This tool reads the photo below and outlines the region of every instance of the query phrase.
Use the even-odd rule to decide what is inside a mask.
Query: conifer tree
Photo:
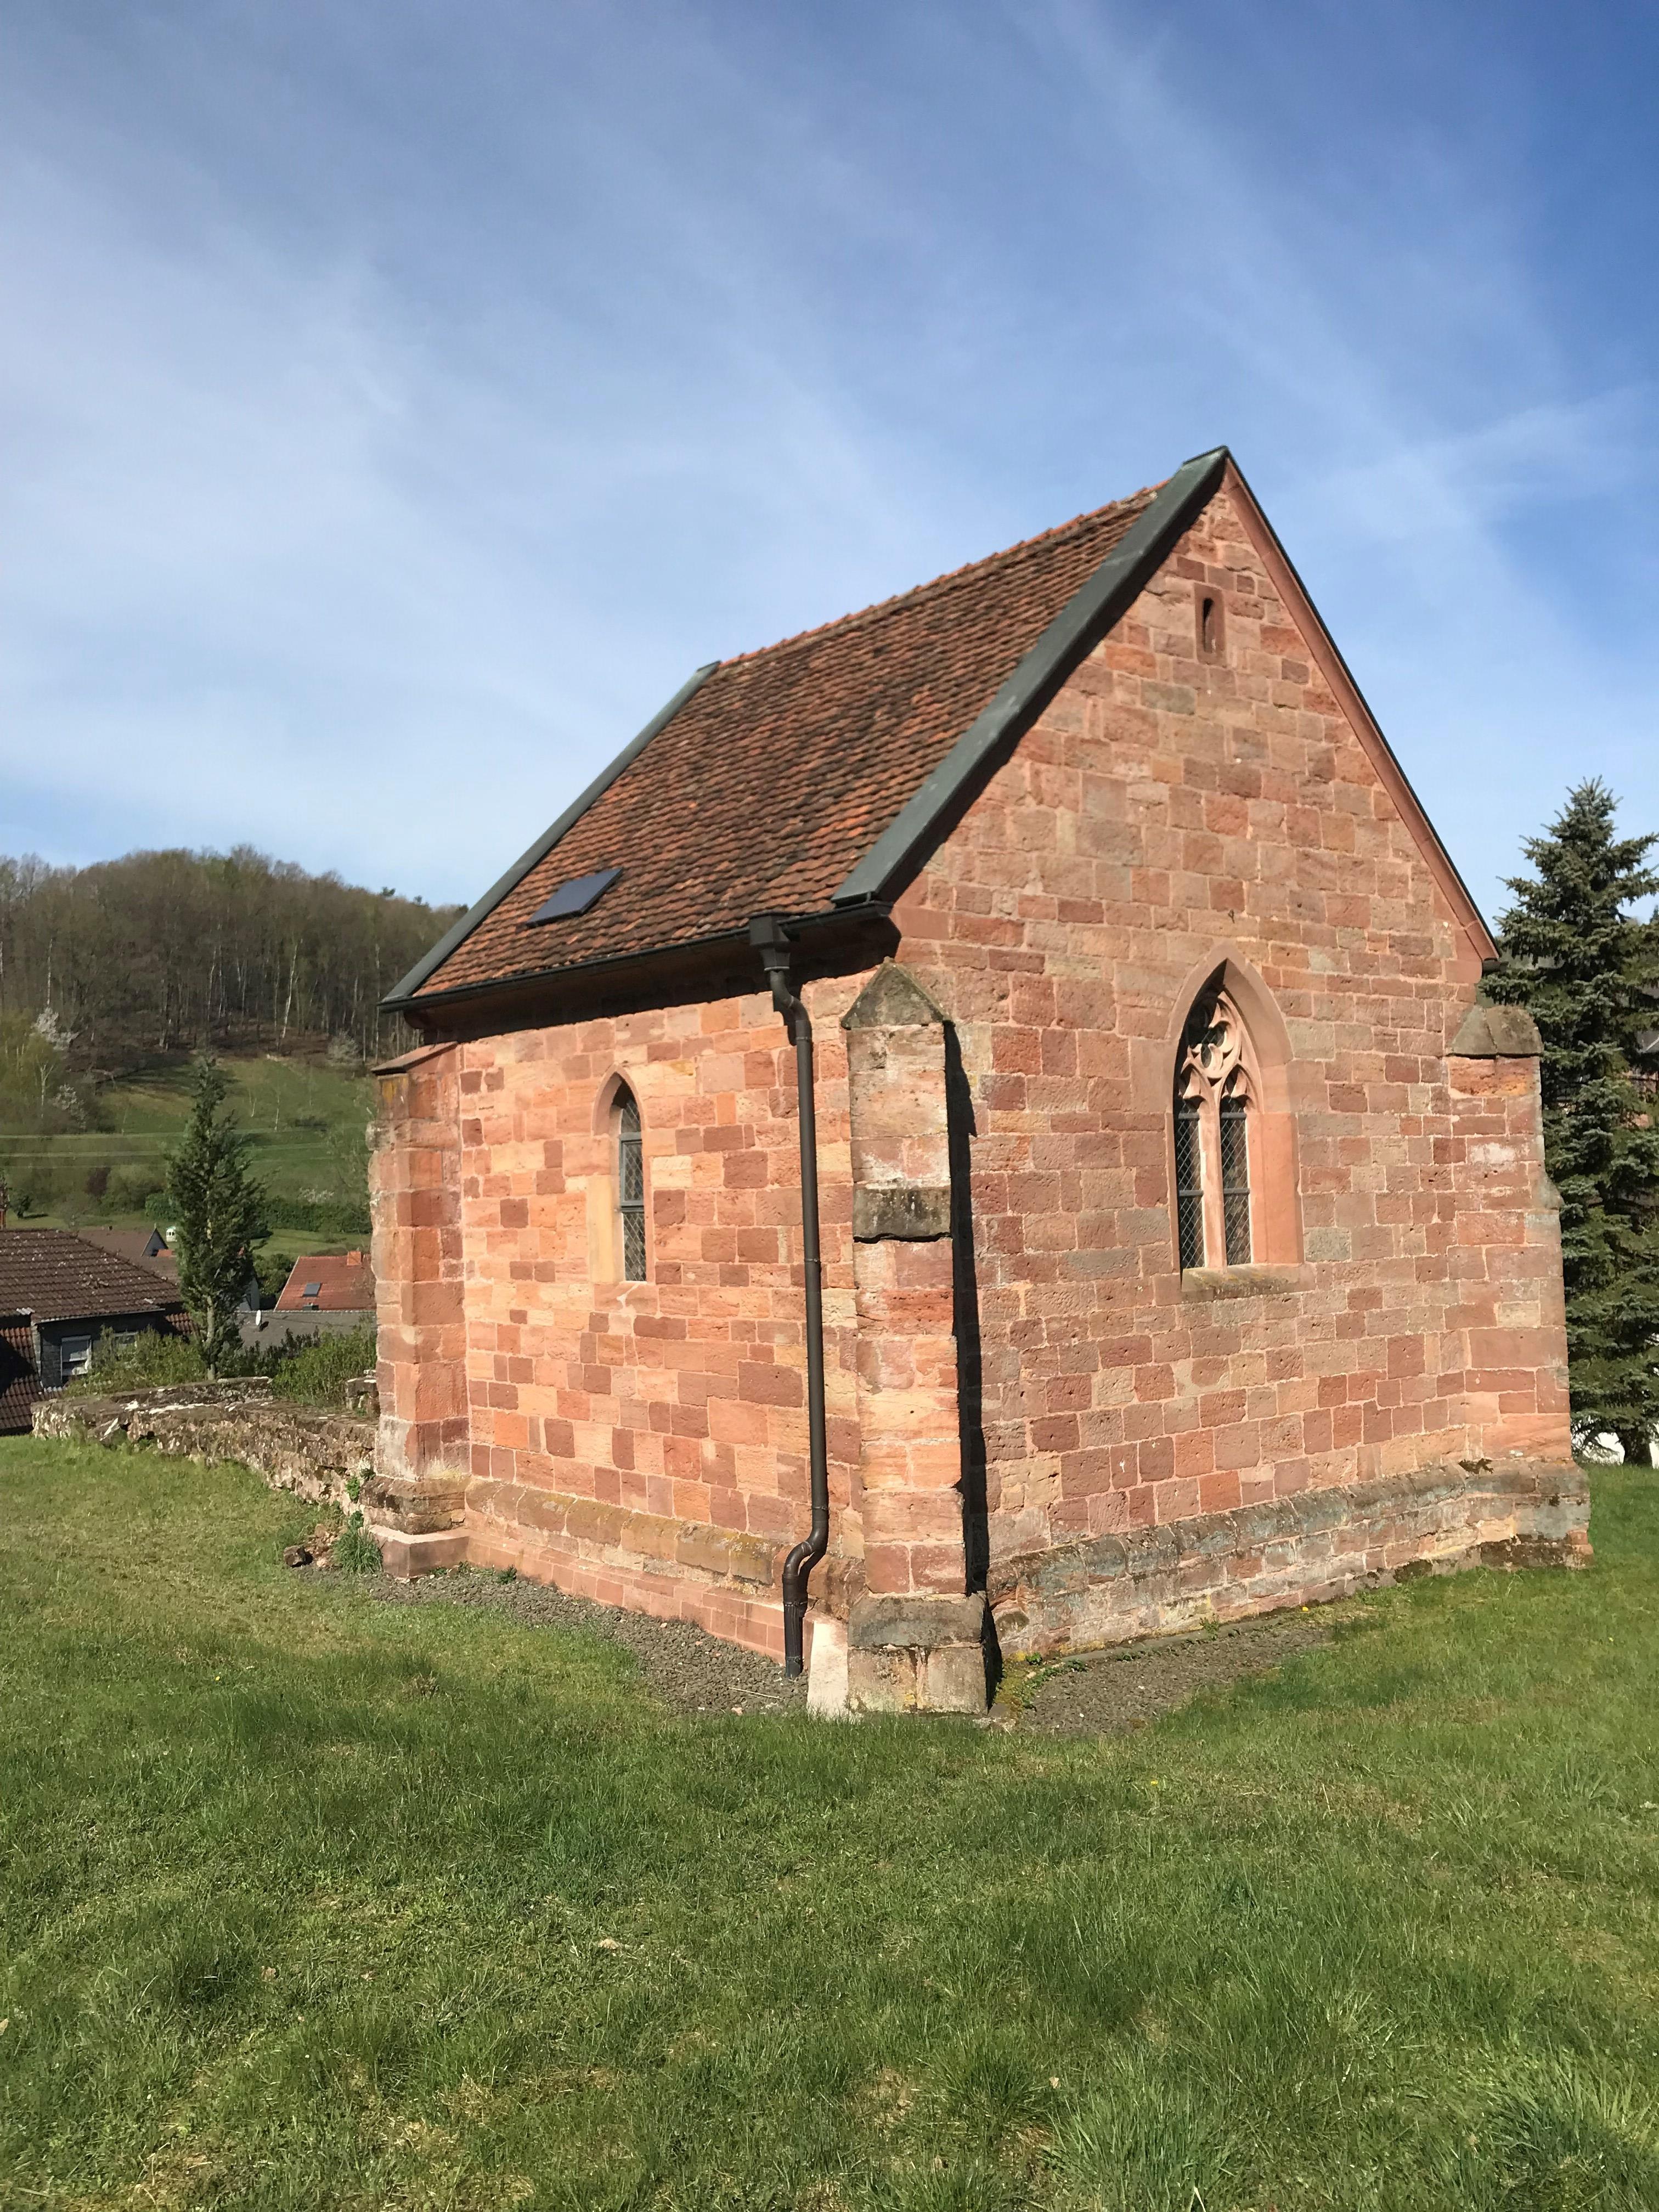
[[[180,1291],[197,1327],[198,1344],[210,1371],[216,1376],[240,1346],[234,1312],[253,1269],[253,1248],[268,1233],[264,1189],[247,1167],[247,1140],[224,1108],[228,1080],[211,1054],[204,1052],[196,1062],[192,1078],[193,1107],[183,1139],[168,1164],[167,1190],[178,1229]]]
[[[1598,780],[1577,786],[1545,835],[1524,842],[1535,875],[1508,879],[1516,902],[1499,921],[1500,966],[1486,981],[1486,996],[1496,1003],[1525,1005],[1541,1034],[1540,1081],[1547,1169],[1560,1194],[1572,1427],[1580,1442],[1607,1431],[1618,1435],[1626,1460],[1650,1463],[1651,1435],[1659,1425],[1659,1137],[1655,1105],[1632,1081],[1641,1036],[1659,1027],[1659,930],[1631,910],[1659,887],[1648,856],[1659,838],[1614,836],[1614,799]]]

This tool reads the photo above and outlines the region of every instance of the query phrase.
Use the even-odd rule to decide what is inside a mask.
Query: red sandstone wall
[[[1517,1451],[1554,1459],[1566,1456],[1567,1384],[1565,1306],[1557,1198],[1544,1173],[1541,1108],[1534,1060],[1453,1058],[1449,1064],[1453,1133],[1439,1142],[1458,1197],[1449,1271],[1448,1329],[1456,1332],[1465,1356],[1464,1401],[1473,1447],[1494,1458]]]
[[[369,1170],[377,1310],[378,1383],[381,1413],[377,1457],[380,1472],[397,1478],[465,1464],[468,1440],[463,1268],[459,1183],[459,1047],[441,1045],[419,1048],[378,1075],[378,1127]]]
[[[1502,1091],[1472,1121],[1449,1091],[1446,1047],[1473,995],[1479,960],[1388,787],[1294,623],[1237,504],[1223,495],[1123,622],[1066,686],[899,904],[904,961],[957,1024],[975,1106],[973,1177],[993,1557],[1450,1460],[1520,1449],[1567,1455],[1559,1267],[1542,1182],[1531,1062],[1485,1063]],[[1168,1116],[1176,1045],[1192,991],[1228,947],[1262,978],[1286,1024],[1303,1262],[1237,1285],[1182,1279],[1172,1241]],[[1199,658],[1194,583],[1223,599],[1224,651]],[[1480,1220],[1494,1200],[1531,1222]]]
[[[783,1549],[805,1531],[808,1504],[798,1135],[793,1054],[769,997],[744,999],[585,1022],[459,1046],[459,1206],[465,1241],[471,1556],[538,1568],[601,1598],[689,1614],[744,1641],[770,1644],[778,1636],[775,1577],[769,1563],[746,1599],[687,1569],[672,1547],[638,1574],[616,1565],[616,1550],[663,1549],[666,1523],[700,1523]],[[808,987],[817,1042],[834,1562],[860,1552],[845,1050],[838,1022],[861,978]],[[617,1073],[633,1088],[643,1121],[650,1280],[618,1280],[611,1231],[613,1146],[604,1108]],[[621,1512],[548,1518],[523,1492],[556,1492]],[[757,1557],[752,1542],[733,1553],[741,1565]]]

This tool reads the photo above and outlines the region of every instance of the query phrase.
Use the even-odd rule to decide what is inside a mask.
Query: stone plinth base
[[[469,1540],[465,1523],[465,1477],[442,1470],[430,1470],[417,1475],[376,1475],[363,1485],[360,1498],[368,1532],[380,1548],[384,1571],[395,1578],[407,1580],[460,1565],[469,1558]]]
[[[917,1711],[984,1713],[988,1700],[986,1600],[978,1594],[968,1597],[867,1595],[853,1604],[848,1624],[848,1705],[854,1713]]]
[[[1474,1565],[1582,1565],[1589,1562],[1588,1490],[1577,1466],[1520,1461],[1436,1466],[1363,1484],[1305,1491],[1288,1498],[995,1561],[988,1587],[1000,1650],[1005,1658],[1104,1646],[1293,1604],[1328,1601],[1412,1571],[1446,1571]]]
[[[468,1537],[464,1528],[412,1535],[400,1529],[370,1522],[366,1523],[366,1532],[380,1547],[384,1571],[395,1579],[411,1580],[428,1573],[443,1571],[466,1562],[469,1556]]]
[[[675,1568],[738,1583],[748,1590],[774,1591],[778,1581],[783,1547],[773,1540],[694,1522],[683,1521],[526,1485],[476,1477],[466,1487],[465,1500],[470,1525],[489,1534],[492,1541],[520,1539],[537,1550],[552,1545],[592,1564],[613,1562],[653,1571]]]
[[[784,1644],[779,1579],[782,1547],[767,1539],[520,1484],[475,1477],[466,1489],[468,1557],[473,1565],[514,1568],[528,1579],[549,1583],[568,1593],[662,1618],[689,1620],[714,1634],[781,1661]]]
[[[395,1530],[412,1537],[462,1530],[465,1518],[465,1480],[463,1476],[440,1470],[413,1475],[374,1475],[362,1486],[361,1501],[366,1521],[378,1528]]]
[[[847,1623],[817,1611],[809,1615],[808,1626],[810,1638],[807,1660],[808,1711],[820,1718],[845,1718],[848,1711],[848,1655]]]

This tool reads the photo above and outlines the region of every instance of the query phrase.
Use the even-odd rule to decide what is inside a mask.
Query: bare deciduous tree
[[[139,853],[82,869],[50,867],[35,857],[0,858],[0,1014],[52,1012],[77,1037],[77,1062],[118,1073],[152,1053],[188,1047],[284,1047],[319,1036],[348,1037],[366,1060],[400,1048],[409,1032],[379,1012],[381,992],[447,928],[459,910],[343,884],[240,846],[228,854],[172,850]]]

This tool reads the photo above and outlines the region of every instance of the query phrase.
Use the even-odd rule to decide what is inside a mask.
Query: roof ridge
[[[889,597],[738,654],[728,655],[716,665],[720,673],[830,632],[845,629],[942,588],[960,586],[996,563],[1009,561],[1078,532],[1109,514],[1128,507],[1152,495],[1163,487],[1160,483],[1144,486],[1134,492],[1080,514],[1059,525],[1013,543]]]

